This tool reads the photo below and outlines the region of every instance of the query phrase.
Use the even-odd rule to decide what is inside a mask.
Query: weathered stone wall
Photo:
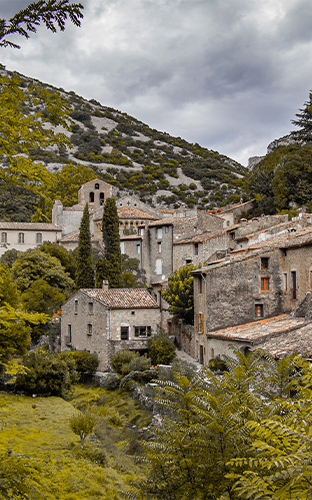
[[[173,321],[173,334],[182,350],[192,357],[192,358],[197,359],[196,350],[196,340],[194,327],[191,325],[187,325],[182,319]]]
[[[54,243],[58,241],[57,240],[60,235],[60,231],[50,230],[49,231],[40,229],[25,229],[25,225],[21,222],[21,227],[14,229],[9,229],[5,228],[0,230],[0,257],[8,250],[15,249],[20,252],[24,252],[29,249],[34,249],[40,246],[41,243],[37,243],[37,235],[39,232],[42,236],[42,244],[46,241]],[[7,237],[7,243],[1,243],[1,233],[6,233]],[[24,243],[19,243],[19,233],[24,233]],[[28,224],[31,226],[31,223]]]
[[[145,232],[142,250],[142,267],[146,270],[147,284],[149,286],[154,282],[167,278],[173,271],[173,244],[172,240],[173,236],[172,229],[172,225],[168,224],[169,225],[157,226],[159,227],[152,226]],[[161,238],[156,230],[162,228]],[[158,260],[160,264],[156,264]]]
[[[102,206],[103,206],[107,198],[113,197],[113,186],[100,179],[95,179],[80,186],[78,190],[78,203],[85,205],[86,203],[91,204],[94,210],[98,210]],[[93,193],[94,201],[90,200],[90,194]],[[99,197],[101,192],[104,198]],[[98,189],[96,189],[96,185],[99,185]]]

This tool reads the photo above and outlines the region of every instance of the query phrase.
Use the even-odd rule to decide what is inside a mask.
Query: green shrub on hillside
[[[90,354],[86,349],[82,351],[76,350],[71,351],[66,351],[59,354],[59,357],[67,362],[71,362],[73,360],[75,364],[75,368],[78,374],[80,381],[83,381],[85,375],[92,375],[96,372],[99,362],[98,358],[97,353]]]
[[[171,362],[175,356],[175,346],[169,338],[167,334],[161,332],[150,340],[149,345],[149,349],[148,353],[151,359],[152,364],[155,365],[163,364],[167,365],[171,363]]]
[[[143,371],[148,370],[151,365],[151,360],[145,354],[142,356],[137,352],[128,350],[124,350],[118,352],[114,354],[111,360],[111,365],[118,374],[123,377],[133,371]]]

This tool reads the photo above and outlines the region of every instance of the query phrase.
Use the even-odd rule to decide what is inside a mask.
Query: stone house
[[[212,262],[208,265],[193,272],[194,278],[194,303],[195,317],[194,326],[196,341],[196,357],[209,362],[211,352],[206,353],[207,358],[203,358],[206,345],[206,338],[213,332],[246,324],[291,312],[308,291],[312,289],[312,228],[305,227],[298,229],[292,226],[286,234],[243,249],[234,251],[219,262]]]
[[[128,349],[145,352],[148,347],[149,338],[155,334],[160,323],[160,307],[146,289],[81,289],[68,299],[62,306],[61,325],[61,351],[73,348],[80,350],[87,350],[91,353],[97,352],[99,359],[99,371],[105,371],[109,365],[111,356],[118,351]]]
[[[22,252],[39,247],[43,243],[47,241],[53,243],[57,242],[62,232],[61,228],[52,223],[33,223],[11,222],[0,222],[0,257],[8,250],[15,249]]]

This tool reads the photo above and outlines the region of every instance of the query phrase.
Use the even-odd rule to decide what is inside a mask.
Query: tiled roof
[[[129,240],[136,240],[138,239],[143,240],[143,236],[141,235],[136,234],[134,235],[130,235],[122,236],[120,237],[120,241]]]
[[[130,207],[122,206],[124,207],[119,207],[117,210],[118,216],[119,218],[136,219],[144,219],[155,220],[159,219],[157,217],[150,214],[139,209],[138,208],[129,206]]]
[[[173,243],[175,245],[179,245],[191,243],[202,243],[211,239],[218,238],[219,236],[226,235],[228,231],[221,230],[217,231],[207,231],[198,235],[192,236],[194,237],[182,239]]]
[[[159,308],[159,306],[155,300],[146,289],[111,289],[107,290],[97,289],[82,289],[81,292],[98,301],[107,307],[114,309],[140,309]]]
[[[79,231],[75,231],[75,232],[68,234],[63,237],[58,241],[65,242],[78,242],[79,240]],[[99,241],[98,238],[95,237],[91,235],[91,242],[95,242]]]
[[[63,207],[63,210],[66,211],[82,211],[82,213],[85,207],[85,204],[76,204],[70,207]],[[89,208],[91,207],[88,204]]]
[[[260,347],[271,354],[275,358],[282,358],[287,355],[295,353],[300,354],[304,357],[312,358],[312,324],[310,323],[296,330],[282,335],[277,338],[273,338],[266,341],[262,343]]]
[[[185,222],[192,222],[192,221],[196,222],[199,218],[197,216],[193,216],[191,217],[166,217],[163,219],[159,219],[154,222],[149,223],[150,228],[151,227],[155,226],[170,225],[185,224]]]
[[[29,230],[38,231],[62,231],[62,229],[54,224],[50,223],[37,223],[15,222],[8,222],[2,221],[4,222],[0,222],[0,230],[4,229],[11,230],[21,230],[25,231]]]
[[[95,178],[91,180],[82,184],[78,189],[78,190],[82,188],[81,187],[90,183],[94,183],[96,182],[100,183],[105,184],[108,186],[112,187],[112,185],[106,182],[101,179],[97,178]]]
[[[278,336],[280,340],[280,335],[290,332],[299,328],[304,325],[305,321],[304,318],[295,318],[287,315],[283,315],[269,318],[246,324],[227,328],[220,330],[206,333],[207,338],[215,338],[224,340],[249,341],[253,346],[264,342],[264,340]]]

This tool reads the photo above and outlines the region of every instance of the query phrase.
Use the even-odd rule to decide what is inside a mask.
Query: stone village
[[[216,357],[231,353],[230,346],[234,345],[245,352],[261,347],[277,358],[296,352],[311,358],[312,347],[312,214],[301,213],[298,217],[289,222],[288,215],[261,216],[248,221],[239,217],[252,205],[252,201],[225,207],[214,212],[199,211],[182,206],[176,210],[152,208],[132,195],[115,199],[119,218],[121,252],[139,260],[140,267],[146,271],[147,289],[109,289],[106,281],[101,289],[79,290],[62,305],[61,334],[61,350],[74,348],[97,352],[100,361],[99,369],[105,371],[112,355],[122,349],[147,350],[148,338],[156,332],[156,325],[175,337],[183,350],[193,358],[203,364]],[[20,223],[0,222],[0,255],[12,248],[21,251],[37,247],[45,241],[55,242],[71,251],[78,246],[80,223],[85,205],[89,206],[91,238],[92,245],[101,251],[102,245],[101,222],[105,200],[117,194],[117,189],[98,178],[81,185],[78,191],[78,204],[65,208],[59,200],[55,200],[52,212],[52,223]],[[167,286],[168,278],[173,272],[186,264],[193,264],[197,269],[192,272],[194,279],[194,327],[171,316],[161,293]],[[131,230],[129,235],[124,234],[125,229]]]

